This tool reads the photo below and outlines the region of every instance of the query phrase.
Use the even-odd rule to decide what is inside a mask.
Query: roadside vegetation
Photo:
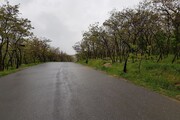
[[[32,29],[34,29],[31,24],[31,21],[26,18],[22,18],[20,15],[19,10],[19,5],[12,5],[11,6],[9,2],[5,2],[7,3],[0,5],[0,75],[11,73],[11,71],[17,71],[14,69],[17,69],[22,66],[26,66],[26,67],[33,64],[46,62],[53,61],[72,61],[72,57],[68,55],[59,49],[51,46],[50,45],[51,40],[46,38],[40,38],[34,35],[32,31]]]
[[[88,31],[83,32],[83,39],[79,42],[76,43],[73,47],[77,52],[76,56],[79,63],[86,64],[95,68],[101,70],[105,71],[110,74],[125,78],[131,81],[136,84],[147,87],[165,95],[180,99],[180,7],[179,0],[145,0],[136,7],[132,9],[131,8],[127,8],[121,11],[114,10],[110,12],[110,17],[100,26],[98,22],[90,25]]]
[[[8,75],[16,72],[27,68],[30,67],[40,64],[42,63],[31,63],[29,64],[22,64],[19,68],[11,67],[9,69],[5,69],[5,70],[0,72],[0,77]]]
[[[180,100],[180,83],[179,85],[180,79],[180,64],[171,64],[164,62],[158,63],[150,61],[143,61],[142,63],[142,67],[141,72],[139,72],[138,65],[138,63],[136,63],[128,62],[128,64],[127,69],[128,69],[127,73],[124,73],[123,70],[123,63],[117,63],[111,64],[110,61],[99,59],[90,59],[87,65],[85,60],[78,61],[78,63],[92,67],[98,70],[101,70],[106,72],[107,74],[112,75],[116,77],[124,78],[134,83],[134,84],[149,88],[150,89],[157,92],[174,98]]]

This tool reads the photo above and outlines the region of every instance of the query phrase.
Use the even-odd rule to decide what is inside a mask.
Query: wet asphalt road
[[[114,78],[103,73],[84,66],[73,63],[48,63],[35,66],[30,68],[4,77],[0,78],[0,120],[180,120],[180,102],[173,100],[132,84],[120,79]]]

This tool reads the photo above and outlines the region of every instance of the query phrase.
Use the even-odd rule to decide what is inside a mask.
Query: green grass
[[[79,63],[86,65],[87,65],[96,69],[104,71],[111,75],[124,78],[127,79],[137,85],[145,87],[164,95],[180,100],[180,75],[180,64],[178,63],[171,64],[171,62],[168,62],[170,61],[166,59],[160,63],[158,63],[150,61],[143,60],[142,63],[140,73],[138,68],[139,62],[133,63],[130,61],[128,62],[127,67],[127,73],[124,73],[123,70],[123,63],[116,63],[111,65],[113,66],[109,67],[105,67],[104,64],[110,61],[105,61],[98,59],[94,60],[89,60],[89,64],[85,64],[85,61],[80,61]]]
[[[16,72],[27,68],[35,65],[39,64],[41,63],[33,63],[29,64],[23,64],[17,69],[14,67],[7,69],[9,70],[0,71],[0,77],[8,75]]]

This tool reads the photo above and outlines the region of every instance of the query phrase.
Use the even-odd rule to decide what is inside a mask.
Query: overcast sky
[[[89,24],[92,24],[96,22],[100,22],[101,23],[105,21],[109,16],[109,12],[114,9],[121,10],[124,8],[137,6],[136,5],[142,0],[9,0],[10,4],[19,4],[20,2],[20,12],[24,18],[28,18],[32,23],[33,27],[36,27],[33,31],[36,36],[41,37],[45,37],[52,40],[51,45],[55,47],[58,47],[65,52],[69,54],[74,54],[75,52],[72,47],[74,44],[82,39],[82,32],[88,29]]]

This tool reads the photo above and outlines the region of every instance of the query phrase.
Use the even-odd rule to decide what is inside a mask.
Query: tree
[[[25,18],[20,17],[19,14],[19,5],[10,5],[9,2],[5,2],[7,3],[0,6],[0,71],[2,71],[6,68],[7,69],[10,67],[14,67],[19,68],[20,65],[24,63],[26,64],[29,63],[42,62],[46,62],[52,60],[50,56],[55,58],[53,60],[57,61],[61,61],[61,60],[63,56],[63,60],[70,61],[72,60],[70,56],[65,53],[60,51],[58,48],[54,48],[55,50],[48,44],[50,41],[49,39],[43,38],[34,37],[32,32],[30,31],[34,28],[31,25],[31,21]]]
[[[76,51],[79,47],[77,54],[81,59],[98,59],[96,58],[103,59],[110,59],[112,63],[119,62],[121,63],[124,62],[124,67],[123,71],[127,73],[127,64],[129,59],[132,59],[133,64],[138,61],[139,65],[138,67],[140,72],[142,60],[155,60],[159,62],[170,54],[175,56],[171,62],[175,62],[179,58],[180,54],[180,10],[180,5],[178,0],[145,0],[139,4],[136,8],[132,9],[127,8],[121,11],[114,10],[110,12],[110,17],[100,26],[96,23],[90,25],[89,30],[83,33],[82,37],[83,37],[82,41],[78,43],[78,46],[74,47]]]
[[[177,60],[180,54],[180,25],[180,7],[179,0],[152,0],[152,2],[153,6],[156,11],[160,12],[160,15],[165,19],[168,26],[172,25],[173,29],[172,31],[175,39],[175,41],[173,41],[173,47],[174,57],[172,61],[172,63],[175,62],[176,58]],[[171,31],[169,29],[169,35]]]

